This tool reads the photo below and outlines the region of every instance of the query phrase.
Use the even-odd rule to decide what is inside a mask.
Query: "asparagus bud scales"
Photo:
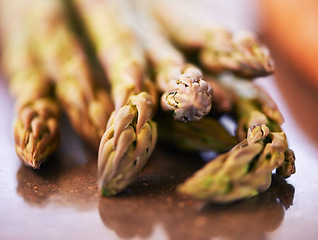
[[[98,161],[99,165],[99,184],[103,195],[114,195],[124,190],[137,176],[145,164],[155,146],[157,135],[156,124],[153,122],[146,119],[142,119],[138,114],[140,108],[147,108],[142,112],[151,112],[151,98],[147,93],[143,92],[130,98],[130,104],[119,109],[119,110],[113,119],[113,124],[108,128],[103,137],[101,142]],[[146,100],[148,103],[144,103]]]
[[[247,32],[241,33],[234,36],[231,33],[219,30],[209,34],[207,38],[208,43],[206,45],[202,50],[200,58],[203,65],[212,72],[220,72],[225,70],[229,70],[240,76],[250,77],[254,77],[268,75],[274,71],[274,64],[268,50],[258,39],[254,34]]]
[[[19,115],[14,127],[14,132],[16,147],[15,145],[16,151],[20,159],[34,168],[39,168],[41,163],[55,150],[59,141],[58,112],[58,107],[55,100],[44,98],[40,98],[20,108],[17,115]]]
[[[139,35],[143,41],[147,55],[155,69],[156,73],[156,79],[158,87],[163,93],[161,99],[161,105],[163,110],[168,111],[172,111],[175,119],[181,121],[189,121],[198,120],[210,112],[211,106],[211,91],[208,84],[203,79],[201,71],[193,65],[187,64],[183,55],[172,45],[151,16],[143,7],[142,5],[147,3],[139,1],[135,10],[138,12],[136,20],[135,28]]]
[[[181,121],[192,121],[201,119],[205,115],[209,113],[211,109],[211,96],[212,92],[208,85],[202,78],[202,74],[197,68],[193,66],[187,65],[184,69],[178,72],[178,78],[169,77],[169,70],[166,74],[166,79],[162,79],[162,75],[158,80],[168,81],[167,87],[161,98],[161,103],[163,110],[167,110],[174,111],[174,119]]]

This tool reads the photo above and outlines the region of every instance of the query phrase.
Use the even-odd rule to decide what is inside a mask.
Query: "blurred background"
[[[275,80],[282,95],[288,103],[288,108],[291,113],[291,118],[298,122],[304,131],[311,139],[316,146],[318,145],[318,128],[316,125],[318,118],[318,111],[317,107],[318,101],[318,69],[317,65],[318,53],[318,34],[317,30],[318,24],[318,2],[313,0],[297,1],[293,0],[289,1],[259,0],[259,14],[258,18],[260,35],[265,43],[268,45],[276,62],[276,67]]]

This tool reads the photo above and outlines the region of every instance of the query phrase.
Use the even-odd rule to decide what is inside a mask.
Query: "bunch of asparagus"
[[[36,168],[55,150],[58,144],[60,107],[66,113],[75,130],[93,149],[98,149],[98,186],[101,196],[112,196],[122,192],[135,180],[149,159],[158,139],[186,151],[212,151],[219,155],[178,187],[178,192],[195,198],[224,203],[251,197],[269,188],[273,171],[286,178],[295,172],[294,155],[287,143],[286,134],[282,131],[283,118],[274,101],[252,81],[255,77],[273,74],[274,67],[269,51],[254,35],[249,34],[241,38],[218,24],[206,24],[203,10],[196,7],[200,14],[200,18],[190,19],[185,3],[136,0],[132,1],[72,0],[37,0],[30,2],[23,0],[15,0],[1,5],[4,10],[2,31],[4,38],[2,42],[4,53],[1,59],[9,79],[9,85],[16,102],[18,113],[15,129],[16,152],[23,162]],[[236,122],[237,126],[234,136],[220,121],[222,115],[228,115]],[[92,60],[100,63],[105,75],[97,73]],[[10,15],[14,10],[21,13],[18,18]],[[187,53],[191,50],[197,58],[189,58]],[[70,11],[75,13],[76,18],[69,16]],[[78,32],[74,22],[80,27]]]

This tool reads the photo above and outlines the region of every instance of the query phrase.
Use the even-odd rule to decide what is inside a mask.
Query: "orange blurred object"
[[[318,55],[318,0],[306,0],[302,1],[296,0],[260,0],[261,19],[261,26],[264,31],[265,36],[268,42],[274,47],[273,51],[278,51],[290,65],[298,71],[304,76],[303,80],[309,83],[318,91],[318,69],[317,65]]]

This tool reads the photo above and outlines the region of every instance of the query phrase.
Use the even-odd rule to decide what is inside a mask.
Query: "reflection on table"
[[[114,198],[100,198],[99,203],[100,216],[106,227],[114,230],[119,237],[126,238],[142,237],[143,238],[149,237],[157,224],[163,225],[170,239],[211,239],[214,237],[221,237],[225,239],[265,239],[267,232],[273,231],[279,227],[284,217],[285,209],[287,209],[292,205],[295,188],[282,178],[275,175],[272,176],[273,180],[271,187],[265,192],[251,199],[224,205],[207,203],[197,201],[177,195],[174,191],[178,177],[171,175],[173,178],[150,177],[139,178],[131,188],[129,192]],[[153,163],[153,172],[165,170],[160,168],[160,163],[158,159],[158,163]]]

